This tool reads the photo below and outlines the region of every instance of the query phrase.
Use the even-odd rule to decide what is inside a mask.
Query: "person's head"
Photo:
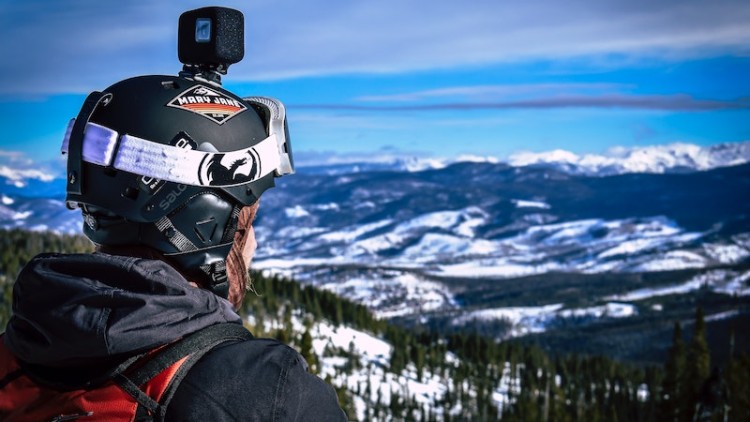
[[[83,232],[96,244],[108,250],[146,249],[153,251],[177,268],[191,281],[239,305],[246,287],[247,257],[251,257],[255,242],[251,226],[261,193],[274,185],[274,177],[293,172],[284,108],[277,100],[260,97],[241,98],[222,88],[215,74],[183,71],[179,76],[142,76],[120,81],[101,92],[92,92],[69,129],[62,149],[68,156],[67,204],[72,208],[81,208],[84,219]]]

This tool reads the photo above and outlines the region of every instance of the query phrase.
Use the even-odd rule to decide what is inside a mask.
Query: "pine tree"
[[[309,366],[311,374],[317,374],[319,370],[319,365],[317,356],[313,350],[312,337],[308,328],[303,334],[300,344],[300,355],[305,359]]]
[[[412,360],[415,365],[417,373],[417,378],[420,382],[422,381],[425,364],[425,348],[421,344],[417,344],[412,347]]]
[[[408,350],[407,340],[403,333],[394,330],[390,335],[389,338],[393,347],[390,360],[390,371],[396,374],[401,373],[406,367],[408,360]]]
[[[672,345],[668,352],[667,360],[665,364],[665,377],[662,386],[660,413],[660,420],[677,422],[683,419],[682,415],[686,413],[685,404],[685,391],[686,361],[685,346],[682,337],[682,330],[679,322],[675,322]]]
[[[294,333],[294,329],[292,319],[292,307],[289,303],[288,305],[284,306],[283,327],[282,329],[284,338],[288,340],[280,340],[284,343],[288,343],[293,337]]]
[[[687,380],[686,385],[687,390],[686,394],[688,407],[688,411],[687,420],[691,420],[696,407],[701,386],[708,378],[710,374],[710,355],[706,339],[706,330],[703,311],[699,306],[696,310],[695,323],[693,337],[688,350]]]
[[[352,398],[349,392],[344,388],[335,388],[335,389],[340,407],[344,410],[348,420],[356,420],[356,409]],[[326,384],[332,385],[330,378],[326,379]]]
[[[357,351],[356,346],[353,340],[349,344],[347,354],[347,359],[344,369],[345,373],[350,374],[359,369],[361,365],[359,353]]]
[[[646,401],[643,406],[641,420],[649,421],[664,420],[668,420],[661,417],[660,409],[662,389],[664,381],[664,371],[657,367],[650,366],[645,368],[643,381],[646,386],[647,396]]]
[[[750,379],[750,356],[745,355],[741,356],[733,356],[727,365],[726,376],[726,380],[729,399],[729,406],[728,410],[729,420],[734,421],[745,421],[750,420],[750,382],[747,381]]]
[[[335,300],[334,305],[334,320],[335,324],[337,327],[341,325],[344,321],[343,312],[343,308],[342,301],[337,298],[334,297]]]
[[[286,344],[290,344],[291,339],[288,335],[286,330],[282,329],[279,329],[275,331],[275,333],[274,338],[280,342]]]
[[[11,309],[12,305],[12,295],[13,283],[7,276],[0,274],[0,332],[6,331],[5,330],[6,325],[10,319],[12,313]]]

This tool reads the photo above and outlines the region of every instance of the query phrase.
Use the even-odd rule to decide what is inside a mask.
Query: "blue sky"
[[[515,152],[564,149],[577,153],[602,153],[614,146],[630,147],[681,142],[707,145],[750,140],[750,1],[737,1],[468,1],[392,1],[311,0],[303,2],[258,0],[221,2],[246,13],[246,59],[231,67],[224,86],[238,94],[275,96],[287,104],[291,135],[297,161],[368,158],[385,155],[448,157],[464,154],[506,157]],[[0,128],[0,161],[39,162],[56,159],[64,129],[89,91],[100,90],[121,79],[144,74],[176,74],[181,68],[176,55],[177,18],[182,11],[207,5],[196,1],[29,0],[22,2],[0,1]]]

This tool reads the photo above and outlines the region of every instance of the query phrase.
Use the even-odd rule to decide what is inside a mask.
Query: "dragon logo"
[[[212,154],[210,159],[200,165],[199,178],[201,184],[212,186],[227,186],[243,184],[254,180],[259,173],[259,158],[253,149],[249,149],[245,155],[238,158],[234,153],[231,158],[225,154]]]

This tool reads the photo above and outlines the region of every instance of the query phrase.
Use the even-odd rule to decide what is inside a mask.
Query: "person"
[[[171,421],[288,420],[334,421],[346,419],[332,387],[307,371],[306,363],[295,350],[274,340],[255,338],[245,329],[237,312],[252,284],[247,273],[256,248],[253,225],[262,192],[274,185],[274,178],[293,171],[284,107],[279,101],[261,97],[242,98],[221,87],[220,74],[226,73],[227,63],[186,63],[180,76],[144,76],[126,79],[88,97],[68,130],[62,148],[68,159],[67,204],[82,211],[84,233],[97,247],[92,254],[41,253],[22,269],[13,290],[13,314],[0,343],[0,408],[0,420],[103,420],[114,405],[105,402],[127,398],[127,419],[139,419],[144,416]],[[227,12],[208,7],[208,19]],[[76,409],[65,407],[75,400]]]

